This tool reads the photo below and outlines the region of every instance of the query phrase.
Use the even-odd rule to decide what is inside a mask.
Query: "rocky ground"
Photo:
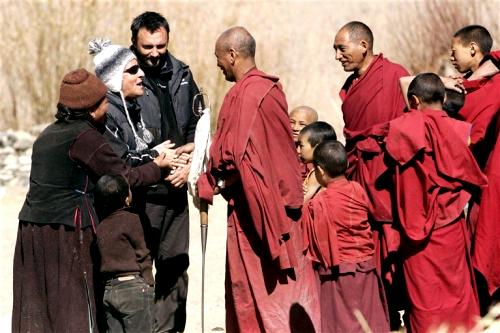
[[[0,234],[2,238],[0,245],[0,299],[0,332],[6,332],[10,330],[10,326],[12,303],[12,263],[18,223],[17,216],[27,191],[31,154],[31,148],[34,138],[41,129],[36,129],[31,132],[16,132],[12,131],[0,132]],[[206,261],[205,302],[205,332],[218,331],[224,331],[224,281],[225,259],[226,223],[226,209],[225,202],[219,197],[209,211],[209,222]],[[201,247],[199,217],[198,211],[191,205],[190,210],[191,223],[190,228],[190,250],[189,287],[187,311],[187,324],[185,332],[201,332]]]

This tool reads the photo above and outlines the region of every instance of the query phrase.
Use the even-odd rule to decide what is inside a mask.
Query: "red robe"
[[[256,69],[252,69],[232,87],[225,97],[219,116],[217,130],[211,147],[207,173],[198,180],[198,190],[201,199],[211,202],[216,179],[220,177],[225,178],[231,175],[239,180],[222,193],[228,201],[228,222],[226,284],[226,332],[280,332],[289,331],[291,326],[319,327],[319,305],[315,278],[310,262],[301,254],[302,242],[298,223],[291,218],[288,213],[301,207],[303,198],[299,166],[289,123],[286,99],[277,78],[268,75]]]
[[[395,263],[392,259],[399,246],[399,232],[392,227],[392,211],[390,193],[386,188],[377,185],[375,181],[386,169],[380,146],[381,139],[384,135],[386,128],[383,124],[401,115],[405,107],[404,97],[399,86],[399,78],[410,75],[403,67],[386,59],[380,54],[374,59],[365,73],[359,77],[353,74],[347,79],[340,93],[340,97],[343,101],[342,109],[345,125],[344,132],[346,139],[346,147],[349,163],[349,168],[346,174],[349,179],[359,182],[368,193],[370,218],[374,232],[376,261],[379,274],[392,285],[396,268]],[[396,303],[391,301],[391,305]]]
[[[381,53],[374,58],[366,71],[359,78],[355,73],[348,77],[340,92],[340,96],[343,102],[342,106],[342,110],[345,126],[348,131],[363,131],[377,124],[383,123],[393,119],[402,114],[405,107],[404,97],[401,92],[399,85],[399,78],[410,75],[403,67],[384,58]]]
[[[466,143],[469,131],[469,124],[449,118],[444,111],[432,110],[412,111],[390,122],[386,142],[386,152],[394,161],[395,201],[402,234],[401,252],[403,256],[403,268],[410,302],[409,317],[409,332],[426,332],[432,327],[445,322],[451,325],[450,331],[462,325],[468,329],[472,328],[479,311],[476,291],[474,285],[473,273],[468,253],[464,214],[464,207],[471,196],[469,192],[471,188],[477,188],[486,184],[486,179],[480,170]]]
[[[320,266],[318,272],[320,283],[322,331],[328,332],[363,331],[353,312],[357,309],[361,312],[374,332],[389,332],[388,318],[385,309],[385,301],[373,259],[374,249],[373,239],[368,220],[368,203],[365,192],[358,183],[343,178],[332,181],[326,188],[311,199],[303,209],[303,222],[305,251],[310,258]]]
[[[498,235],[500,235],[500,189],[500,144],[498,140],[500,125],[500,74],[496,74],[492,77],[479,80],[464,82],[467,92],[464,106],[458,114],[467,121],[472,123],[471,142],[471,148],[478,162],[488,178],[488,187],[482,191],[479,206],[477,203],[471,206],[470,221],[473,232],[473,263],[475,268],[485,277],[490,295],[494,293],[500,286],[500,246],[498,242]],[[500,52],[496,51],[487,56],[499,67]]]

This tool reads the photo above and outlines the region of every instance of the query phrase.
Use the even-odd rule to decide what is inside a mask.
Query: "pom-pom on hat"
[[[66,74],[61,82],[60,91],[59,103],[71,109],[86,109],[92,107],[105,98],[107,91],[107,87],[94,75],[82,68],[74,70]]]
[[[110,91],[117,92],[121,91],[123,75],[126,66],[132,59],[136,59],[135,54],[130,49],[117,45],[113,45],[110,40],[102,38],[97,38],[89,42],[89,53],[94,56],[93,60],[97,77],[101,79]]]

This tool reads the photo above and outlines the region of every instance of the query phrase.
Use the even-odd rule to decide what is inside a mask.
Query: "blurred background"
[[[411,72],[432,71],[448,74],[450,36],[460,27],[470,24],[482,24],[493,34],[498,46],[499,30],[500,0],[466,0],[391,1],[383,0],[361,1],[190,1],[58,0],[18,1],[1,0],[0,20],[0,129],[23,129],[53,121],[59,86],[62,75],[72,69],[82,66],[93,71],[92,58],[87,52],[88,41],[101,35],[110,38],[114,44],[130,45],[130,24],[133,18],[147,10],[160,12],[168,19],[171,28],[169,50],[178,58],[190,65],[197,82],[210,96],[214,110],[218,111],[222,99],[231,84],[226,82],[216,65],[214,54],[214,43],[219,34],[229,27],[237,25],[245,26],[257,40],[257,63],[262,70],[280,77],[286,93],[290,109],[303,104],[317,109],[322,119],[331,122],[339,133],[343,127],[338,92],[347,75],[334,59],[333,42],[336,31],[350,20],[361,20],[372,28],[375,38],[375,52],[381,52],[392,60],[400,63]]]

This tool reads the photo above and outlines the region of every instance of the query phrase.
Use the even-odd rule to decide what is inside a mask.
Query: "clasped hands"
[[[164,179],[169,182],[175,187],[179,188],[186,184],[189,173],[191,161],[191,156],[194,149],[194,143],[188,143],[175,149],[175,144],[168,140],[152,148],[157,151],[160,155],[153,160],[160,168],[169,168],[171,173]]]

